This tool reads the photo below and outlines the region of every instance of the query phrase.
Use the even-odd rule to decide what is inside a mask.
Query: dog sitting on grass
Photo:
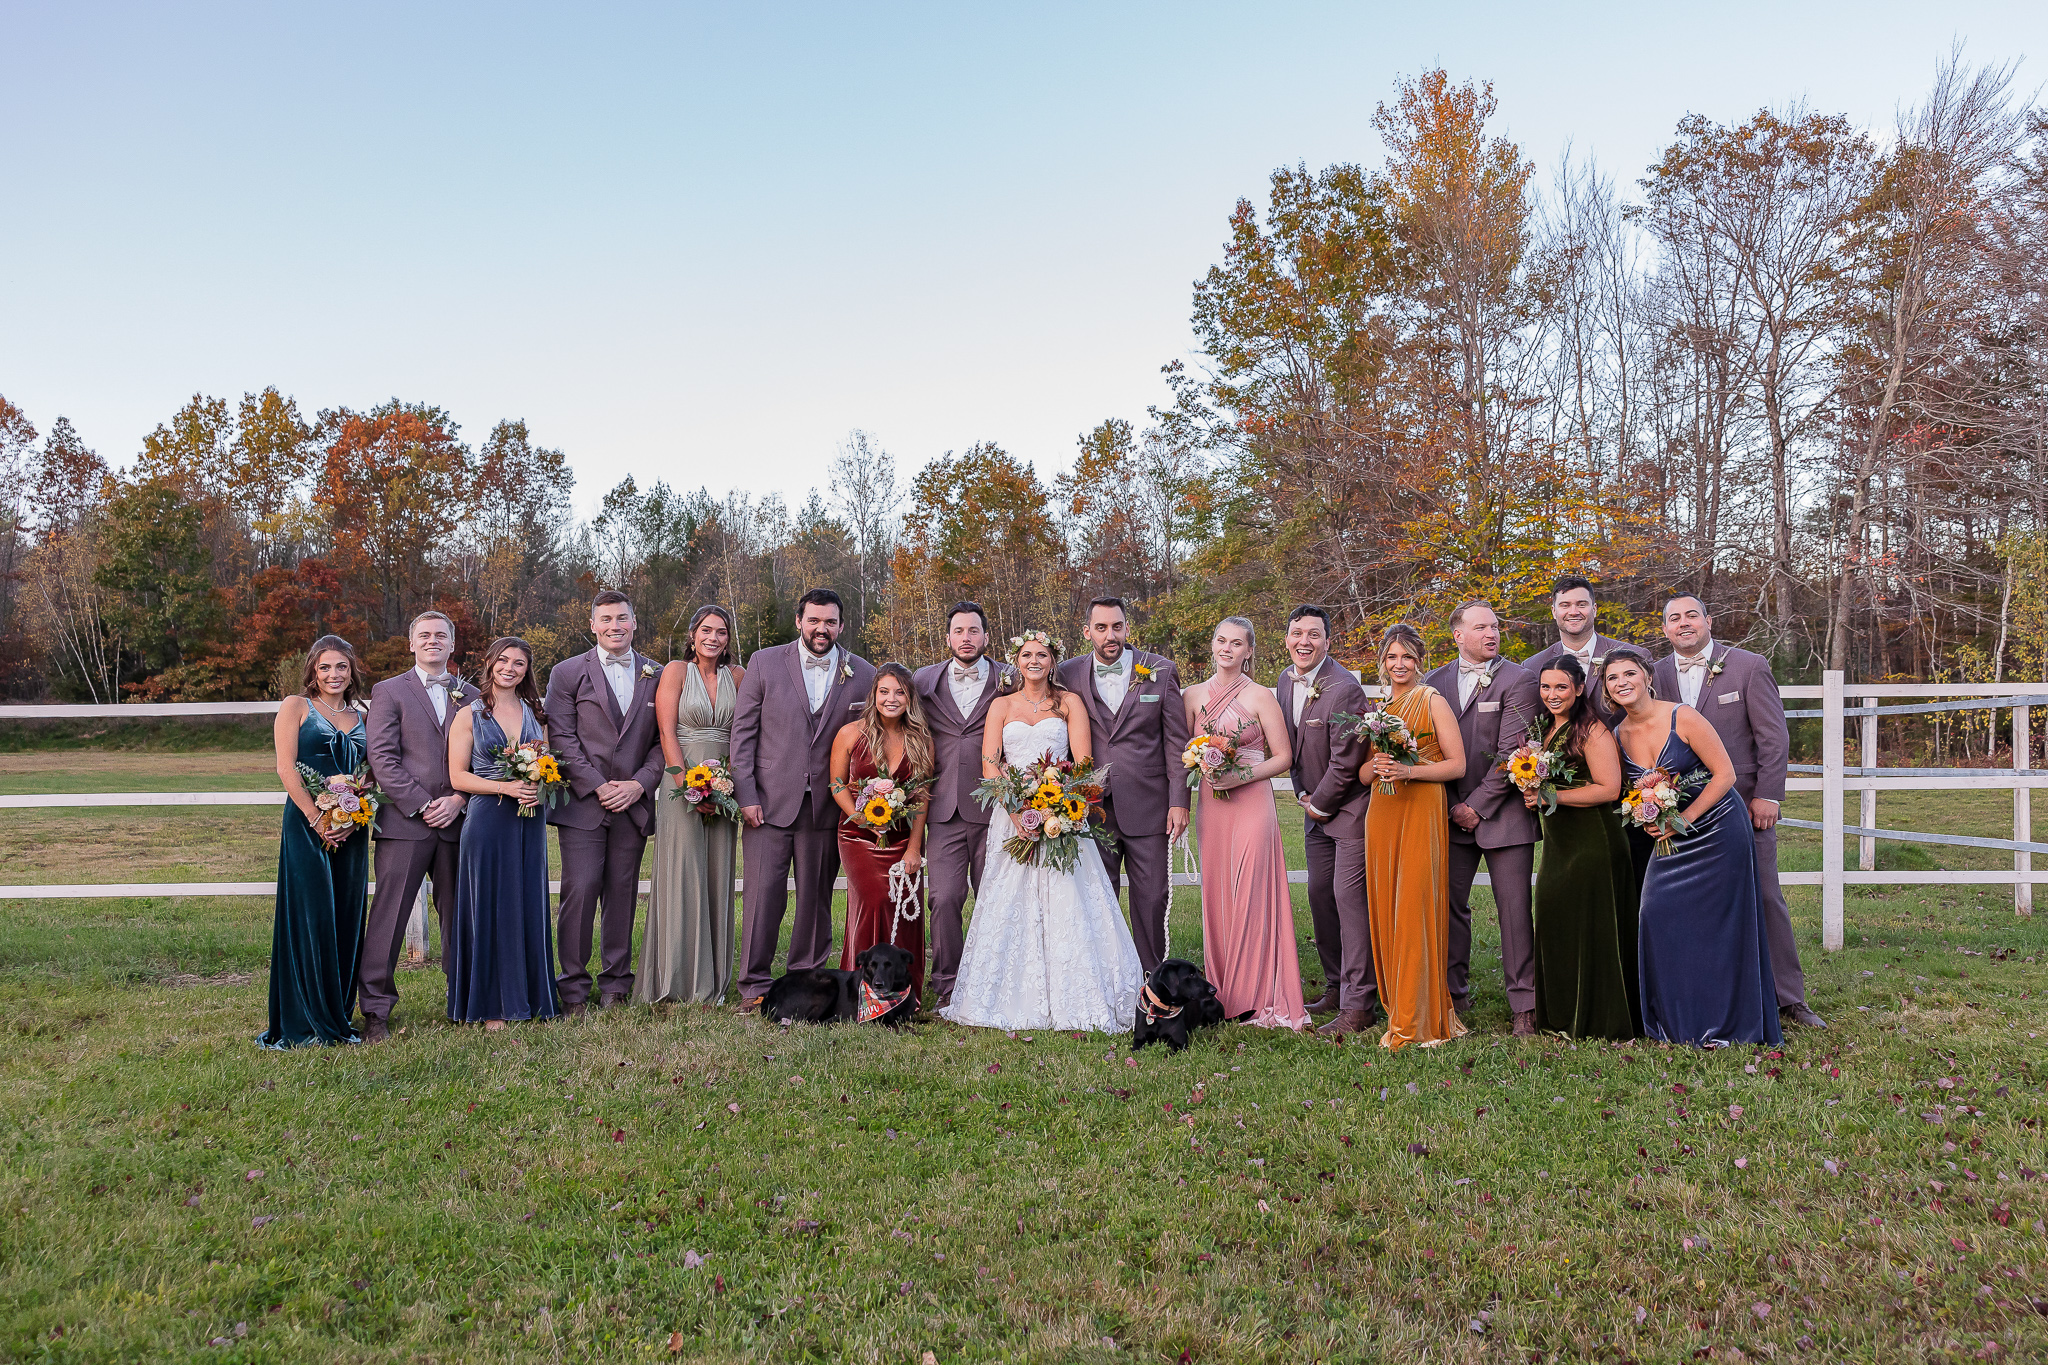
[[[1195,965],[1183,959],[1166,959],[1148,976],[1137,1007],[1133,1036],[1133,1051],[1155,1041],[1163,1041],[1172,1053],[1183,1050],[1189,1045],[1191,1029],[1223,1022],[1224,1011],[1213,986]]]
[[[787,973],[770,984],[759,1009],[763,1017],[785,1024],[799,1022],[877,1022],[896,1029],[908,1022],[918,1006],[910,991],[912,958],[908,951],[891,944],[878,944],[857,954],[855,971],[818,968]]]

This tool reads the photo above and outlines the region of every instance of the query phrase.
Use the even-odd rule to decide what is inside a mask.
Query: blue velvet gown
[[[554,1018],[558,1013],[552,935],[550,931],[546,823],[544,816],[520,817],[515,799],[474,795],[469,801],[460,838],[456,902],[448,960],[448,1015],[455,1022]],[[473,703],[472,773],[496,779],[497,767],[489,752],[508,743],[501,727],[481,697]],[[531,710],[522,703],[522,743],[543,738]]]
[[[360,1034],[352,1022],[356,976],[364,929],[365,900],[371,837],[367,827],[359,829],[330,853],[295,805],[287,803],[282,818],[269,993],[269,1025],[256,1041],[272,1049],[360,1042]],[[327,777],[354,773],[366,762],[365,731],[361,722],[352,731],[341,732],[310,704],[297,736],[297,761]]]
[[[1638,951],[1643,1032],[1650,1039],[1708,1047],[1783,1042],[1755,866],[1753,835],[1745,804],[1732,790],[1694,822],[1691,832],[1674,838],[1671,853],[1651,856],[1641,893]],[[1676,710],[1657,766],[1681,776],[1701,766],[1696,754],[1676,735]],[[1645,771],[1623,752],[1624,771],[1631,784]]]

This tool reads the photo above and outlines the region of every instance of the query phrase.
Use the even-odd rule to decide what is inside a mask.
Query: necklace
[[[341,708],[335,708],[330,706],[317,696],[308,698],[330,716],[340,717],[352,714],[352,708],[345,707]]]
[[[1033,713],[1054,709],[1057,705],[1057,694],[1049,691],[1044,701],[1034,701],[1030,697],[1021,694],[1019,699],[1028,703],[1029,711]]]

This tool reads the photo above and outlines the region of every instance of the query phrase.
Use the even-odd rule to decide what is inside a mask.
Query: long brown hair
[[[679,657],[684,661],[692,662],[696,660],[695,637],[698,627],[707,618],[714,615],[720,617],[727,629],[728,635],[726,645],[716,662],[717,667],[729,665],[733,662],[732,646],[736,631],[731,613],[721,605],[707,604],[698,608],[693,615],[684,636],[684,647]]]
[[[886,738],[877,700],[879,684],[886,677],[898,680],[907,693],[908,701],[903,717],[905,757],[909,760],[912,779],[930,778],[935,768],[935,741],[924,712],[913,676],[904,664],[892,661],[879,667],[859,719],[869,753],[879,772],[886,763]]]
[[[339,635],[328,634],[318,638],[307,651],[302,678],[302,694],[309,698],[318,697],[320,690],[317,673],[317,665],[322,655],[328,652],[340,653],[347,659],[350,667],[350,679],[343,692],[343,705],[354,706],[359,702],[364,691],[361,664],[351,644]]]
[[[1543,665],[1538,674],[1539,690],[1541,675],[1554,671],[1562,673],[1570,679],[1578,693],[1572,705],[1562,719],[1566,729],[1565,753],[1583,754],[1585,737],[1594,725],[1603,724],[1594,708],[1587,675],[1579,659],[1572,654],[1562,654]],[[1541,711],[1545,719],[1542,733],[1546,739],[1554,718],[1545,705]]]
[[[528,642],[520,637],[505,636],[493,640],[480,658],[478,687],[485,706],[490,708],[497,685],[493,676],[494,664],[508,649],[517,649],[525,656],[528,667],[519,684],[513,688],[514,693],[532,709],[537,723],[544,728],[549,723],[538,691],[534,650]]]

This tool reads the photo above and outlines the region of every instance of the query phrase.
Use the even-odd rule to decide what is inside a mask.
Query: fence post
[[[2030,766],[2031,735],[2029,706],[2020,705],[2013,708],[2012,735],[2013,768],[2017,774]],[[2013,839],[2020,842],[2031,841],[2031,790],[2017,777],[2013,793]],[[2031,870],[2031,854],[2023,851],[2014,853],[2015,883],[2015,907],[2017,915],[2032,916],[2032,883],[2025,877]]]
[[[1878,767],[1878,718],[1874,713],[1879,699],[1866,696],[1861,704],[1874,712],[1861,718],[1859,752],[1860,766],[1867,770]],[[1874,787],[1866,787],[1860,794],[1860,825],[1866,828],[1877,828],[1877,793]],[[1859,835],[1859,869],[1873,872],[1876,868],[1876,837]]]
[[[423,881],[407,923],[405,937],[404,960],[414,963],[424,963],[427,959],[428,937],[428,917],[433,889],[431,878]]]
[[[1840,950],[1844,945],[1844,888],[1843,869],[1844,847],[1844,673],[1840,670],[1825,670],[1823,676],[1822,935],[1824,950]]]

